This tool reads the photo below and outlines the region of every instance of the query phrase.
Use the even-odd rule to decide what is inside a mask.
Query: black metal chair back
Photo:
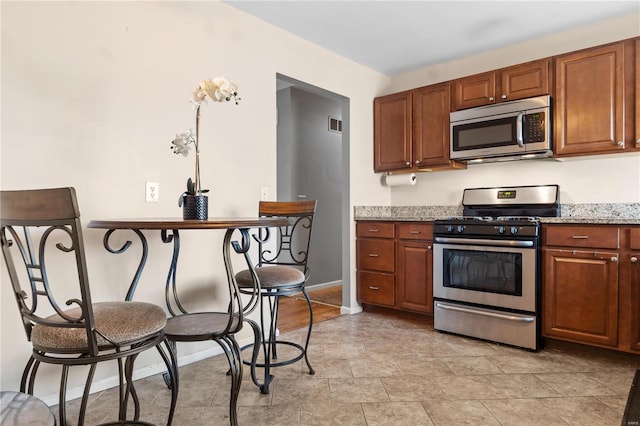
[[[60,189],[21,191],[2,191],[1,204],[1,231],[0,236],[3,254],[24,328],[28,339],[30,340],[34,324],[42,324],[48,326],[82,329],[86,332],[88,354],[95,357],[98,353],[98,332],[94,321],[85,255],[77,202],[73,188],[58,188]],[[79,292],[64,302],[64,309],[58,302],[50,281],[50,275],[46,259],[55,255],[52,251],[71,254],[71,263],[75,263],[76,275],[79,282]],[[14,259],[12,245],[16,247],[22,261],[20,270]],[[68,306],[76,306],[75,315],[68,314]],[[62,256],[56,256],[51,264],[63,262]],[[53,312],[58,315],[55,320],[50,318]]]
[[[278,202],[260,201],[259,206],[259,215],[265,217],[285,217],[291,219],[291,225],[277,227],[275,238],[270,238],[262,233],[258,239],[259,245],[259,253],[258,266],[279,265],[296,267],[302,271],[307,280],[310,274],[310,269],[308,264],[312,227],[317,201]],[[266,232],[274,232],[272,229]]]

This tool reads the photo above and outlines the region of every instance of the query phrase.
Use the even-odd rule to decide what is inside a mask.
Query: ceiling
[[[640,26],[640,1],[558,1],[455,1],[366,1],[264,1],[230,0],[225,3],[356,62],[390,76],[503,47],[609,18],[634,12],[638,14]]]

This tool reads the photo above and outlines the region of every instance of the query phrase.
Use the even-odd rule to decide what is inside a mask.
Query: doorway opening
[[[349,99],[343,96],[278,73],[276,79],[278,121],[277,132],[277,197],[278,201],[317,200],[318,204],[315,216],[309,263],[311,275],[306,287],[311,291],[328,287],[340,286],[342,290],[342,307],[350,306],[349,275],[349,110]]]

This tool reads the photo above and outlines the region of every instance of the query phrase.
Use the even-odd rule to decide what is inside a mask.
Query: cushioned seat
[[[150,337],[162,332],[167,322],[166,312],[160,307],[153,304],[141,302],[102,302],[93,304],[93,313],[96,329],[100,332],[97,339],[97,344],[101,349],[136,341]],[[87,335],[84,328],[65,328],[36,324],[33,329],[31,337],[34,347],[44,352],[83,352],[88,350]],[[78,318],[81,313],[79,307],[64,312],[70,317]],[[61,324],[65,322],[59,315],[53,315],[45,319]]]
[[[260,285],[264,289],[289,287],[293,285],[299,285],[305,283],[305,275],[301,270],[288,266],[282,266],[276,265],[274,266],[267,266],[255,268],[255,271],[260,281]],[[240,271],[236,276],[236,280],[241,287],[247,287],[252,285],[253,281],[249,270]]]

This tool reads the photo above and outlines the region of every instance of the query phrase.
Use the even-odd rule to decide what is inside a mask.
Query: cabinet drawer
[[[433,224],[419,223],[403,223],[398,225],[398,237],[401,239],[424,240],[432,240],[433,236]]]
[[[388,222],[358,222],[356,225],[356,236],[359,237],[382,238],[394,238],[395,234],[394,229],[394,223]]]
[[[544,244],[548,246],[560,246],[594,248],[606,248],[615,249],[619,248],[619,229],[616,227],[597,227],[575,226],[544,226]]]
[[[390,306],[394,306],[394,275],[392,274],[362,271],[358,271],[357,275],[358,291],[358,300],[361,302]]]
[[[635,250],[640,249],[640,228],[632,228],[630,231],[630,248]]]
[[[357,270],[371,270],[389,272],[394,272],[395,257],[394,240],[376,239],[366,239],[357,239]]]

